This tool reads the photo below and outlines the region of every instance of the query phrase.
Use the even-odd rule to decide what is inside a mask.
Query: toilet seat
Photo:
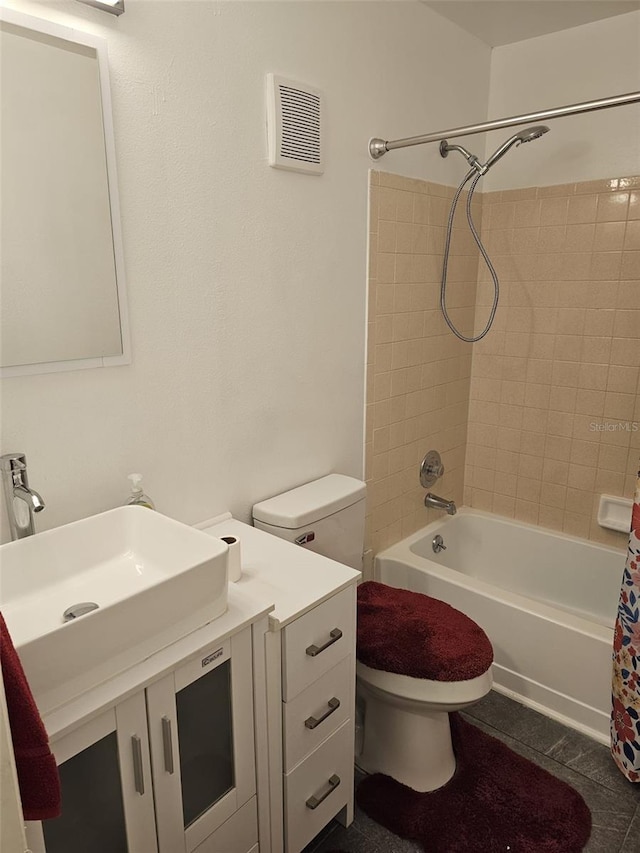
[[[445,712],[460,710],[478,701],[490,691],[493,681],[491,668],[475,678],[454,682],[450,681],[446,682],[407,676],[371,668],[357,660],[356,667],[356,678],[373,693],[381,693],[388,702],[395,698],[403,704],[414,702],[425,708],[431,706]]]
[[[493,661],[493,650],[490,640],[480,626],[463,613],[445,602],[427,595],[368,580],[360,585],[357,592],[357,660],[371,669],[419,680],[453,684],[471,681],[486,674]]]

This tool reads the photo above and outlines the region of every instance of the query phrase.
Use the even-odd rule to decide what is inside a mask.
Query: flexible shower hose
[[[497,275],[490,259],[485,249],[474,225],[471,213],[471,202],[475,188],[482,175],[473,168],[465,176],[454,196],[448,221],[445,243],[440,295],[440,305],[445,321],[453,333],[462,341],[472,343],[479,341],[487,335],[493,323],[499,300],[499,283]],[[492,277],[494,286],[494,300],[486,327],[478,336],[468,337],[462,334],[454,325],[448,314],[446,302],[447,270],[454,217],[458,201],[463,188],[474,175],[475,175],[468,192],[466,207],[467,219],[472,234]]]

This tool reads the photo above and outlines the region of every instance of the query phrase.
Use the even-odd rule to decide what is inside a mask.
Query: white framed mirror
[[[0,101],[3,105],[0,132],[1,183],[0,192],[0,376],[11,376],[126,364],[130,363],[130,347],[106,43],[97,37],[0,7]]]

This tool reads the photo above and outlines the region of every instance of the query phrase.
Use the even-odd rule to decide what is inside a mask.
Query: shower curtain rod
[[[452,129],[440,132],[390,141],[386,141],[380,138],[372,138],[369,143],[369,152],[372,159],[377,160],[390,150],[428,143],[461,136],[470,135],[492,130],[536,122],[565,116],[594,111],[607,108],[640,102],[640,91],[551,109]]]

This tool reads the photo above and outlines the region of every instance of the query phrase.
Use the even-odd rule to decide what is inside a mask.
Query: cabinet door
[[[147,689],[148,723],[152,757],[159,847],[160,853],[190,853],[255,793],[251,640],[249,628],[229,640],[205,649],[195,658]]]
[[[140,692],[113,709],[90,721],[51,745],[59,767],[62,792],[62,814],[60,818],[43,822],[40,832],[34,829],[34,850],[44,850],[48,853],[140,853],[156,853],[157,848],[144,693]]]

